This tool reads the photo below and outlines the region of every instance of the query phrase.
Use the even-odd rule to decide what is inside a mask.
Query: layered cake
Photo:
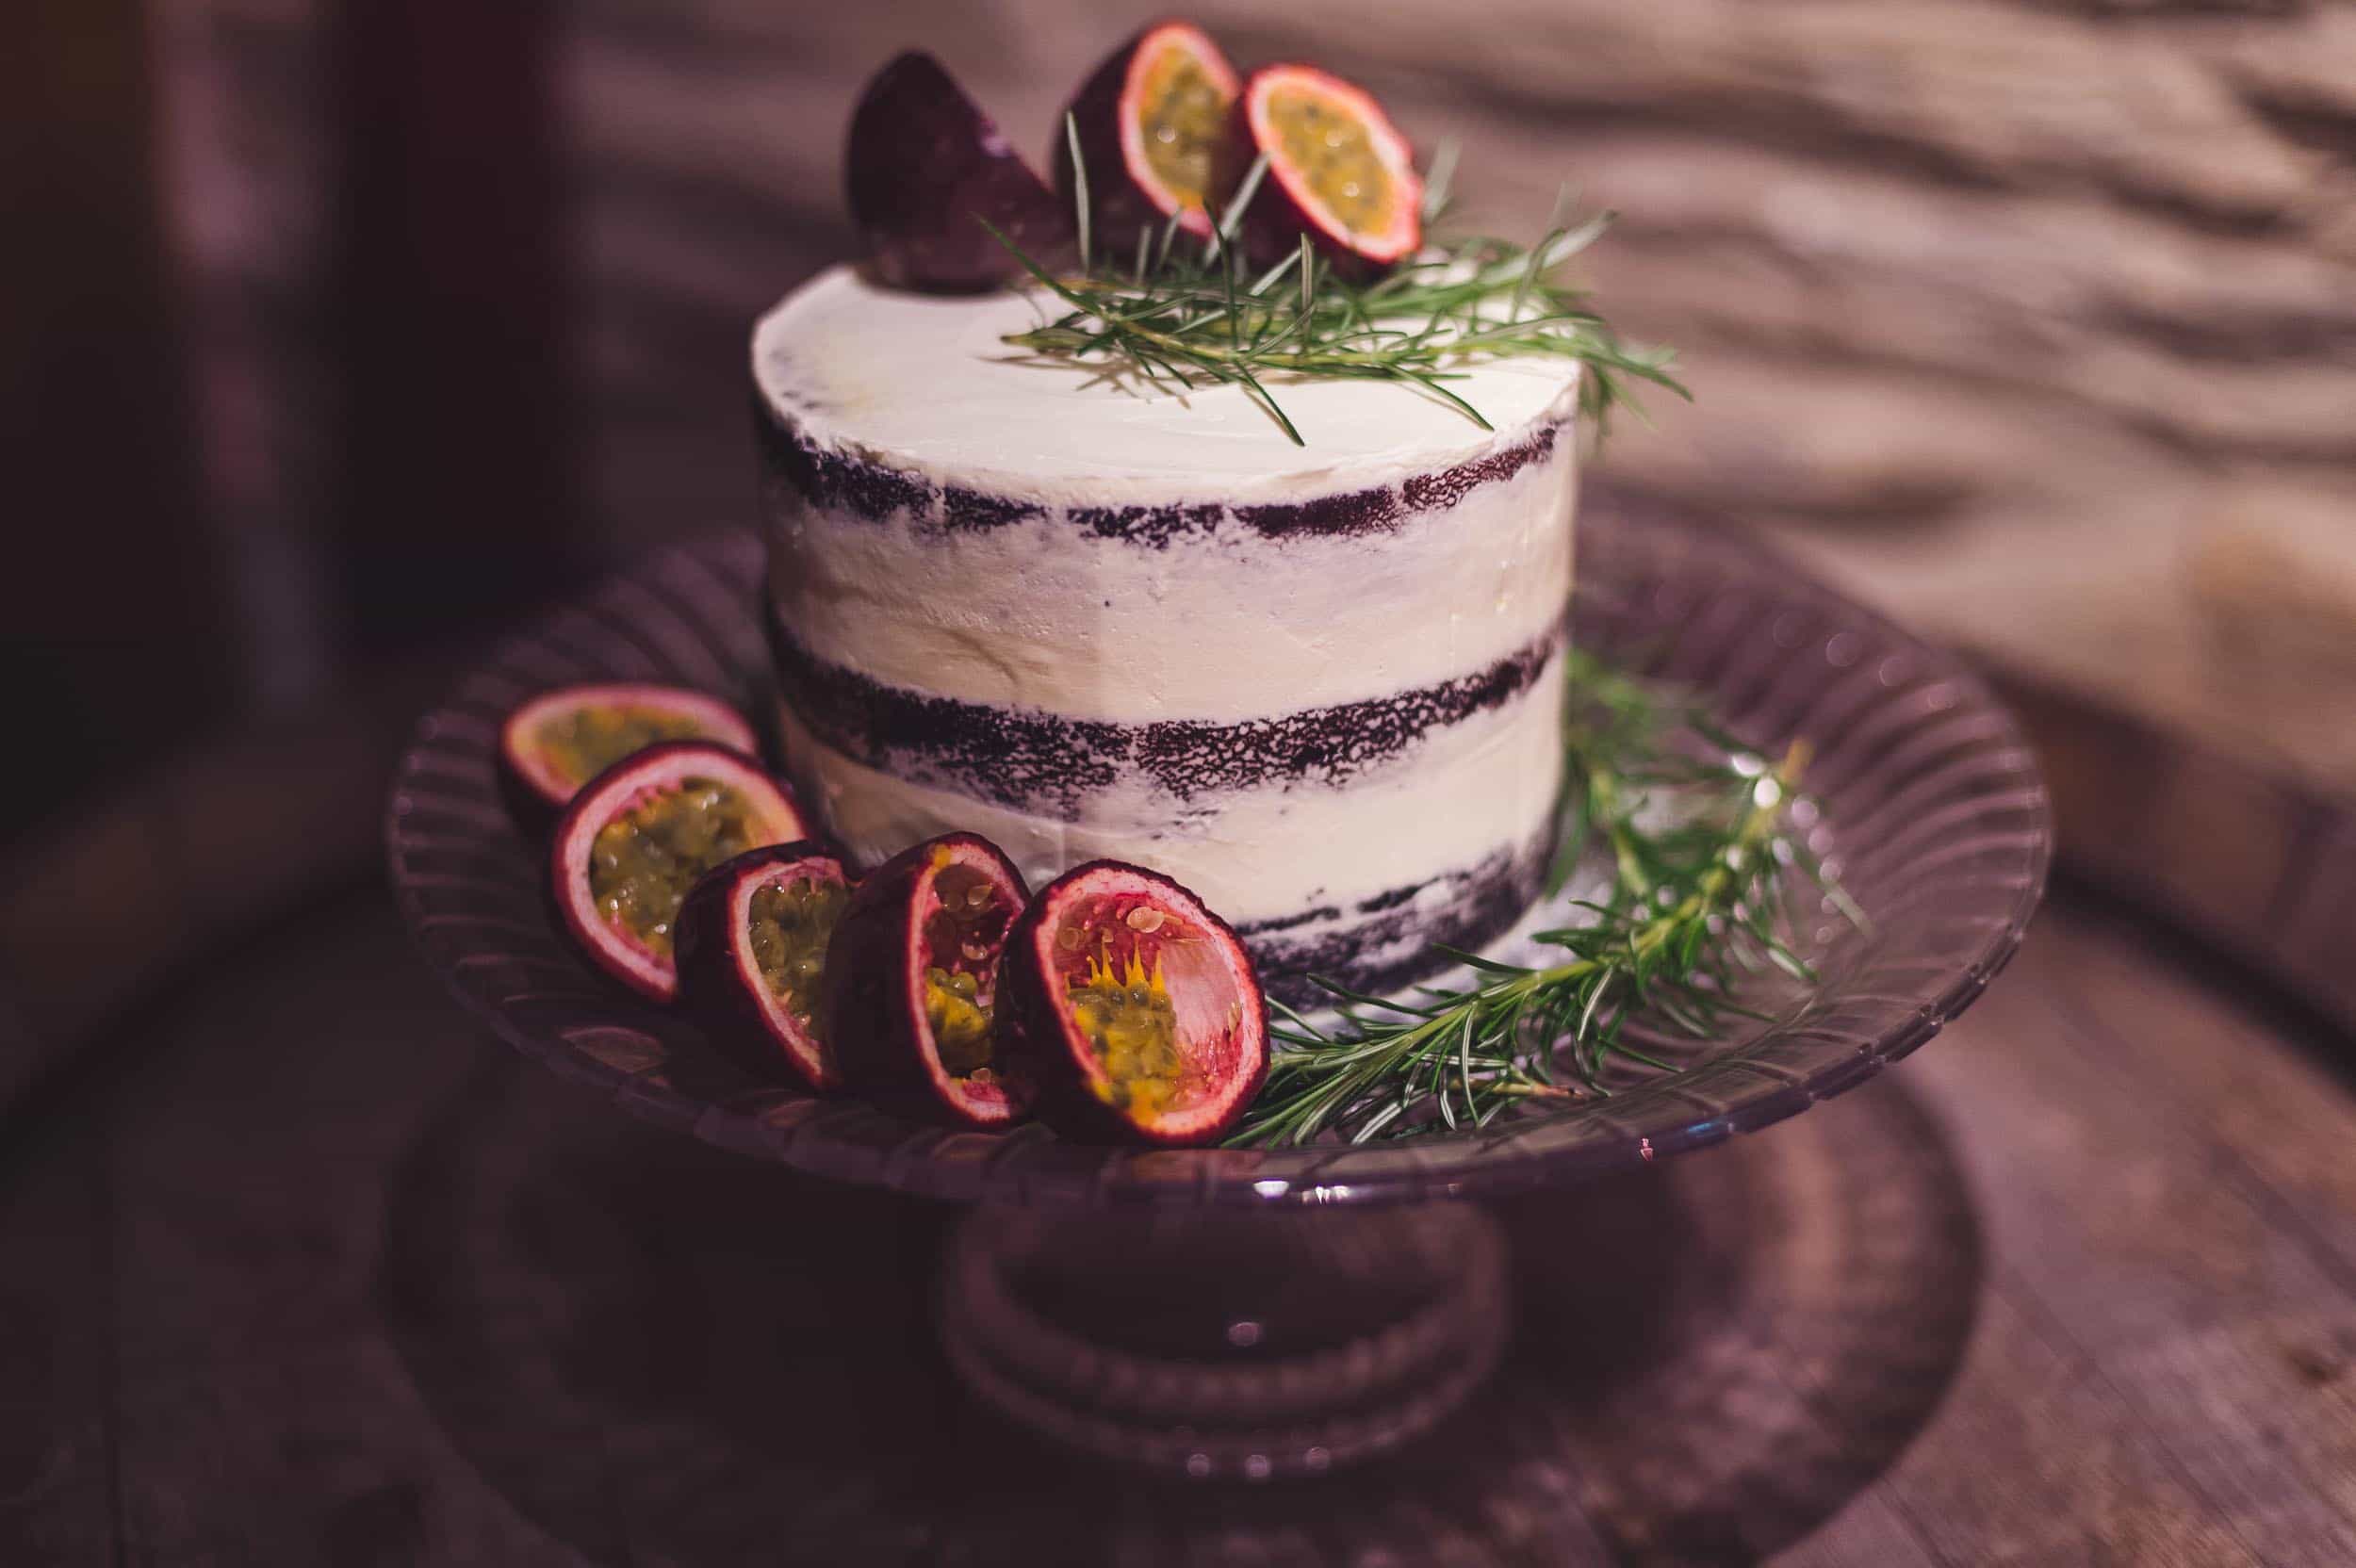
[[[1005,848],[1035,887],[1076,862],[1109,856],[1167,873],[1231,921],[1280,996],[1310,970],[1373,990],[1403,985],[1444,962],[1432,943],[1477,948],[1504,932],[1533,901],[1549,857],[1560,773],[1564,616],[1571,579],[1578,365],[1562,357],[1472,361],[1452,384],[1495,428],[1397,384],[1323,378],[1275,387],[1305,444],[1296,444],[1243,387],[1160,391],[1096,366],[1028,356],[1003,339],[1039,324],[1041,307],[1019,293],[946,297],[891,289],[837,268],[789,296],[757,324],[751,352],[762,436],[771,620],[789,764],[803,793],[849,852],[869,862],[951,829],[980,833]]]

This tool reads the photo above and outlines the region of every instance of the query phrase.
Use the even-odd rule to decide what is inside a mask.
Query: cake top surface
[[[1489,432],[1439,400],[1396,382],[1267,379],[1307,444],[1296,446],[1244,388],[1230,384],[1170,391],[1109,377],[1101,368],[1034,358],[1001,339],[1039,324],[1055,302],[1010,293],[949,298],[894,290],[838,266],[796,290],[756,325],[753,370],[766,402],[815,443],[932,478],[1008,495],[1054,494],[1141,500],[1278,497],[1380,482],[1448,466],[1513,443],[1534,424],[1569,418],[1577,406],[1577,364],[1561,358],[1474,360],[1450,385],[1496,427]]]

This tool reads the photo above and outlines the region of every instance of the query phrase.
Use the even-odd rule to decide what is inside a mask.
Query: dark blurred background
[[[836,172],[845,112],[866,73],[905,44],[934,48],[1023,146],[1041,147],[1072,86],[1153,8],[1033,0],[852,6],[608,0],[27,0],[0,60],[8,244],[0,249],[0,399],[10,483],[4,658],[24,745],[1,782],[12,839],[52,842],[123,792],[155,788],[158,760],[271,726],[356,725],[380,741],[485,627],[657,542],[751,517],[744,340],[758,310],[850,247]],[[2332,796],[2356,778],[2356,8],[2295,0],[1678,0],[1209,4],[1194,11],[1242,64],[1309,55],[1373,86],[1421,144],[1459,138],[1468,215],[1513,231],[1538,225],[1563,180],[1627,216],[1592,258],[1591,279],[1628,333],[1677,345],[1699,400],[1620,433],[1602,466],[1617,490],[1759,528],[1927,633],[1965,644],[2023,690],[2099,716]],[[351,824],[377,752],[353,740]]]

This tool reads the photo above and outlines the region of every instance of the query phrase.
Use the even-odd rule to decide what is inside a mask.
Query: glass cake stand
[[[1966,668],[1742,541],[1668,517],[1593,514],[1583,517],[1574,629],[1579,645],[1619,665],[1697,692],[1721,726],[1769,753],[1797,735],[1811,741],[1809,839],[1871,920],[1859,930],[1826,910],[1809,939],[1818,978],[1767,1023],[1675,1046],[1681,1070],[1471,1131],[1359,1147],[1144,1152],[1068,1145],[1037,1126],[990,1135],[918,1125],[859,1103],[754,1085],[715,1063],[690,1023],[608,988],[572,951],[547,913],[538,845],[515,829],[501,805],[494,757],[499,719],[521,699],[560,683],[625,679],[694,685],[768,712],[757,541],[739,536],[670,550],[509,639],[419,726],[392,789],[387,828],[392,885],[416,943],[463,1004],[520,1052],[641,1118],[739,1153],[823,1177],[973,1205],[943,1256],[936,1316],[947,1360],[980,1400],[1038,1434],[1093,1455],[1195,1478],[1312,1475],[1394,1448],[1428,1429],[1470,1395],[1493,1368],[1510,1331],[1509,1253],[1498,1228],[1472,1200],[1553,1189],[1757,1131],[1857,1085],[1929,1039],[1972,1003],[2015,950],[2042,892],[2052,844],[2047,794],[2016,724]]]

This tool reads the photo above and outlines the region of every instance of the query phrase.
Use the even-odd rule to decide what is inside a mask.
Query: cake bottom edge
[[[1550,832],[1471,867],[1440,874],[1362,904],[1353,919],[1337,910],[1317,910],[1305,917],[1237,928],[1268,996],[1307,1012],[1332,1004],[1333,998],[1311,978],[1318,976],[1365,994],[1384,995],[1432,978],[1459,966],[1440,947],[1477,952],[1508,934],[1535,905],[1543,890],[1554,845]]]

